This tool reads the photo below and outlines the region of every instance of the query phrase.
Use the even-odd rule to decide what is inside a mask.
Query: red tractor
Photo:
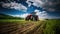
[[[39,20],[38,15],[32,14],[29,15],[24,19],[28,21],[30,20],[33,21],[38,21]]]

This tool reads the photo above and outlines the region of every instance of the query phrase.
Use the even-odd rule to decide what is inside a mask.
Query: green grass
[[[44,23],[45,23],[43,33],[46,34],[60,34],[60,20],[58,19],[51,19],[49,20],[45,20]],[[37,25],[41,22],[43,21],[28,21],[17,19],[0,19],[0,23],[17,23],[23,25],[25,25],[27,23],[35,23]]]
[[[58,19],[59,20],[54,19],[56,20],[47,20],[46,22],[46,26],[44,32],[44,34],[56,34],[60,33],[59,31],[60,29],[60,20]]]
[[[28,21],[17,19],[0,19],[0,23],[17,23],[23,25],[23,24],[32,23],[39,24],[36,22],[41,22],[39,21]]]
[[[25,20],[15,19],[0,19],[0,22],[16,22],[23,21]]]

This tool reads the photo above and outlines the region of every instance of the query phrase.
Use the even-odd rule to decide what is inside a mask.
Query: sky
[[[7,14],[14,17],[20,17],[25,18],[25,17],[33,12],[36,12],[36,15],[38,15],[40,19],[41,18],[46,19],[46,18],[51,19],[60,19],[60,1],[59,3],[60,0],[0,0],[0,13]]]

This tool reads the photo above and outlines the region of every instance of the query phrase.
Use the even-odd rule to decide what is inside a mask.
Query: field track
[[[3,23],[5,22],[1,23],[0,24],[0,34],[43,34],[43,31],[44,21],[40,21],[42,22],[38,22],[34,23],[36,22],[31,22],[30,24],[30,22],[22,25],[18,23]]]

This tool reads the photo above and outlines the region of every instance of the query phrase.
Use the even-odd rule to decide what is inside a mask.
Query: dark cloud
[[[44,8],[49,11],[53,11],[53,10],[56,11],[60,11],[60,0],[46,0],[45,4],[43,8]],[[49,10],[49,9],[50,9],[51,10]]]
[[[22,2],[23,1],[24,2],[28,0],[0,0],[1,3],[2,1],[5,2],[15,2],[13,1],[18,2]]]
[[[39,7],[39,6],[42,6],[42,7],[44,10],[47,10],[47,11],[60,11],[60,0],[36,0],[34,1],[34,0],[32,2],[36,4],[33,4],[33,6],[37,7],[38,8],[40,9],[41,7]],[[25,6],[28,7],[28,3],[26,3],[27,0],[0,0],[0,5],[1,5],[1,3],[5,2],[4,3],[16,2],[16,3],[20,3],[23,4]],[[41,1],[39,2],[39,1]],[[38,4],[38,3],[40,3]],[[42,4],[42,3],[44,3]],[[37,6],[38,5],[38,7]],[[40,5],[39,5],[40,4]],[[32,5],[31,6],[32,6]]]
[[[28,0],[0,0],[0,4],[1,6],[2,2],[6,3],[10,3],[13,2],[20,3],[27,7],[29,5],[25,2]]]
[[[4,8],[11,9],[19,10],[20,12],[20,10],[25,11],[27,10],[27,7],[23,4],[22,3],[22,0],[21,1],[20,0],[16,1],[18,0],[2,0],[4,1],[0,0],[0,7]],[[18,1],[20,1],[21,3],[18,3]],[[23,2],[25,2],[24,0]]]

